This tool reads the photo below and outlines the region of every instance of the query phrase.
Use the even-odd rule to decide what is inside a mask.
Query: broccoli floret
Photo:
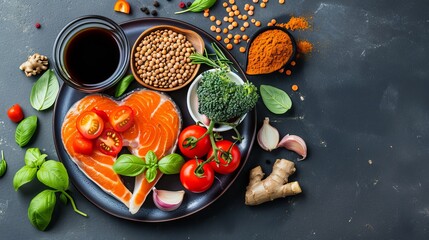
[[[215,71],[204,72],[201,81],[200,81],[197,89],[197,93],[199,105],[198,109],[199,113],[206,115],[210,120],[218,123],[227,122],[240,117],[255,107],[259,97],[256,87],[252,83],[247,82],[242,85],[234,82],[227,76],[227,70],[216,69]]]

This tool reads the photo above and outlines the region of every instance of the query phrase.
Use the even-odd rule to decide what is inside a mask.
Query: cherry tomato
[[[193,158],[197,157],[199,158],[205,156],[210,149],[211,145],[209,135],[204,136],[202,139],[197,142],[195,141],[202,137],[207,131],[207,129],[201,126],[197,125],[191,125],[182,130],[179,136],[178,141],[178,145],[180,150],[183,155],[189,158]]]
[[[130,10],[130,5],[127,1],[123,0],[119,0],[115,3],[114,7],[114,11],[120,12],[124,13],[129,14]]]
[[[119,132],[123,132],[130,128],[134,123],[134,113],[132,109],[128,106],[123,105],[125,106],[120,106],[114,109],[110,115],[109,117],[109,121],[115,131]]]
[[[214,159],[209,163],[215,172],[222,174],[228,174],[234,172],[238,167],[240,163],[241,158],[241,154],[239,149],[237,145],[230,141],[226,140],[223,140],[216,142],[216,146],[221,150],[217,152],[219,162],[217,163]],[[213,149],[211,149],[208,154],[208,157],[211,157],[214,153]]]
[[[97,138],[95,148],[104,154],[112,156],[116,156],[121,150],[123,145],[122,137],[119,133],[112,129],[105,129],[101,135]]]
[[[73,140],[73,148],[75,152],[86,155],[91,155],[93,151],[93,145],[94,145],[93,141],[90,140],[83,137],[78,137]]]
[[[108,122],[109,120],[109,118],[106,112],[102,110],[99,110],[95,108],[94,107],[91,111],[95,112],[95,113],[103,119],[103,121]]]
[[[102,118],[94,112],[92,111],[88,111],[81,113],[81,114],[78,118],[76,124],[76,126],[78,130],[82,135],[84,137],[88,139],[94,139],[101,135],[103,131],[104,127],[104,122]]]
[[[22,109],[19,104],[14,104],[13,106],[8,109],[7,114],[10,120],[16,123],[20,122],[24,117],[24,115]]]
[[[180,179],[183,186],[190,191],[196,193],[200,193],[205,191],[209,189],[212,185],[214,181],[214,172],[210,165],[208,164],[201,165],[203,161],[201,160],[191,159],[186,162],[182,167],[180,173]]]

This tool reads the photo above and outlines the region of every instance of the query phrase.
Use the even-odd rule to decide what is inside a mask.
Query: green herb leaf
[[[146,170],[146,174],[145,175],[146,179],[149,183],[153,181],[156,177],[158,172],[156,167],[151,167]]]
[[[287,94],[287,93],[280,89],[267,85],[260,85],[260,90],[263,102],[268,109],[273,113],[278,114],[282,114],[288,111],[292,106],[292,102],[290,98]]]
[[[151,150],[149,151],[148,151],[145,157],[146,166],[149,168],[150,167],[152,167],[156,165],[157,161],[157,157],[155,153]]]
[[[53,211],[56,203],[56,196],[54,190],[44,190],[33,198],[30,203],[28,210],[28,218],[33,226],[34,226],[39,230],[44,231],[49,224],[51,220]]]
[[[0,166],[0,177],[2,177],[5,173],[7,168],[7,164],[4,158],[4,153],[2,149],[1,153]]]
[[[216,2],[216,0],[195,0],[186,10],[175,12],[175,14],[179,14],[187,12],[201,12],[206,9],[208,9],[213,6]]]
[[[67,205],[68,201],[67,196],[62,192],[61,191],[60,197],[60,201],[65,205]]]
[[[146,169],[146,165],[143,159],[140,158],[134,155],[128,154],[123,154],[118,157],[113,165],[113,170],[118,174],[125,176],[136,176],[140,174]]]
[[[165,174],[175,174],[179,173],[181,168],[184,163],[185,162],[183,157],[180,155],[176,153],[172,153],[174,154],[170,154],[164,157],[159,160],[158,165],[160,171]]]
[[[30,102],[33,108],[39,111],[47,109],[51,107],[54,103],[59,90],[59,84],[57,79],[52,69],[48,69],[37,81],[33,86],[31,92],[30,98]]]
[[[38,168],[44,163],[47,156],[46,154],[41,154],[40,149],[38,148],[28,148],[25,154],[24,160],[26,165],[30,167],[36,167]]]
[[[129,86],[134,80],[134,76],[131,74],[126,76],[117,84],[115,91],[115,97],[119,97],[126,91]]]
[[[23,166],[22,168],[15,173],[13,180],[13,184],[15,191],[16,191],[23,185],[31,181],[36,177],[37,169],[38,168],[34,168],[27,166]]]
[[[15,140],[17,144],[21,147],[24,147],[31,139],[35,132],[37,128],[37,116],[29,116],[23,120],[19,123],[16,129],[15,136]]]
[[[56,161],[52,160],[47,160],[49,161],[44,162],[40,168],[37,173],[37,176],[38,180],[47,186],[55,189],[64,191],[68,189],[69,185],[69,179],[66,168],[64,166],[61,162]]]

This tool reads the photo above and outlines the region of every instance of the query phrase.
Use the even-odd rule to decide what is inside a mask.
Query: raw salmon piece
[[[112,166],[116,158],[111,156],[105,155],[96,150],[90,155],[84,155],[75,152],[73,146],[73,140],[80,135],[76,127],[76,121],[80,113],[96,108],[102,110],[111,111],[112,106],[117,106],[115,102],[109,98],[98,95],[89,95],[78,102],[70,109],[66,116],[62,126],[62,137],[63,143],[67,151],[71,158],[85,175],[94,182],[102,189],[116,198],[128,207],[132,194],[125,186],[118,175],[113,171]]]
[[[80,135],[76,128],[76,121],[78,117],[82,112],[90,110],[94,108],[105,111],[109,115],[117,105],[128,105],[133,109],[135,116],[135,122],[133,126],[122,134],[124,147],[125,145],[132,154],[143,158],[149,150],[154,151],[158,158],[160,158],[174,151],[181,125],[181,121],[180,112],[172,100],[166,95],[150,90],[139,90],[131,93],[120,102],[116,102],[108,97],[97,94],[87,96],[75,104],[68,112],[63,123],[62,130],[62,140],[67,152],[82,172],[102,189],[113,196],[126,205],[133,214],[137,212],[144,202],[147,196],[157,181],[161,178],[162,174],[159,172],[156,178],[153,182],[149,183],[145,180],[144,173],[135,178],[134,192],[132,194],[125,186],[118,175],[113,171],[112,166],[116,158],[111,156],[105,155],[96,150],[89,156],[76,153],[73,148],[73,139]]]

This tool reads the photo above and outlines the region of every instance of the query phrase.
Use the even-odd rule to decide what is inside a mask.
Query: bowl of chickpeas
[[[131,50],[130,63],[132,72],[136,80],[142,85],[147,88],[160,91],[172,91],[177,90],[189,84],[197,76],[200,65],[191,63],[190,57],[194,52],[204,53],[204,41],[199,34],[191,30],[179,28],[174,26],[166,25],[159,25],[146,30],[138,37]]]

